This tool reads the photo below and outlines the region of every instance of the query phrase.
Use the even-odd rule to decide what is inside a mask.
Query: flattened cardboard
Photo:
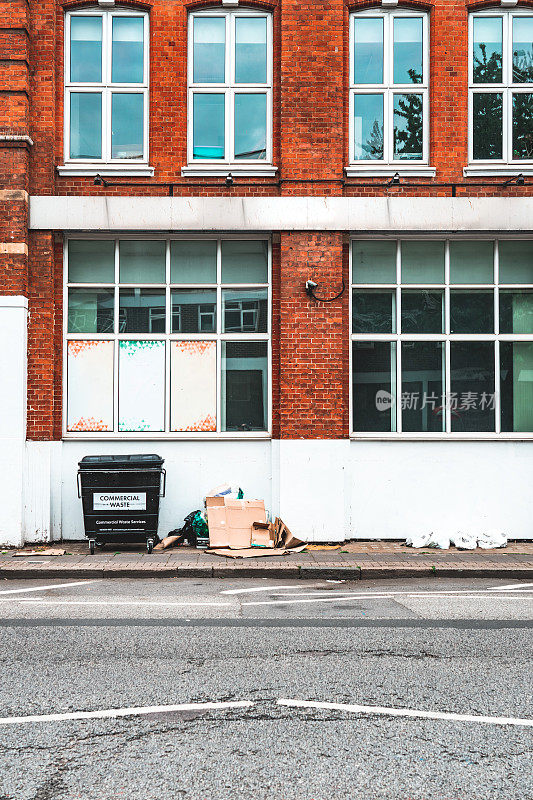
[[[274,549],[274,527],[272,523],[264,522],[254,522],[252,526],[251,543],[252,547],[268,549]]]
[[[252,526],[254,522],[266,522],[266,514],[263,500],[241,500],[225,499],[227,525],[229,538],[229,547],[232,549],[245,549],[251,547]]]
[[[233,558],[255,558],[277,556],[283,556],[301,552],[305,550],[306,544],[289,549],[281,548],[272,549],[255,547],[247,549],[235,550],[229,548],[217,549],[211,549],[204,551],[208,553]]]

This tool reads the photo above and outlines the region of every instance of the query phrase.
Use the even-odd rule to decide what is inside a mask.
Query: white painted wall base
[[[294,534],[308,541],[342,541],[346,539],[403,539],[412,534],[436,530],[451,532],[462,529],[475,532],[492,527],[502,528],[511,539],[533,539],[533,497],[530,489],[533,472],[533,442],[379,442],[336,440],[284,440],[280,441],[128,442],[27,442],[24,534],[27,541],[82,539],[84,535],[81,503],[77,496],[76,477],[79,459],[88,454],[154,452],[163,456],[168,477],[167,494],[161,505],[160,536],[181,525],[184,515],[202,506],[204,494],[212,487],[225,481],[240,484],[248,497],[261,497],[272,514],[281,516]],[[0,457],[1,476],[15,466],[21,475],[23,452],[20,448]],[[23,538],[19,529],[19,538],[8,543],[20,544]],[[1,542],[7,542],[5,529],[1,529]]]
[[[20,296],[0,296],[0,496],[0,543],[18,546],[23,542],[23,480],[26,425],[27,328],[27,298]]]

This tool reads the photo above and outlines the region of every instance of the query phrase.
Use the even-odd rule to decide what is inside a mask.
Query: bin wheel
[[[95,551],[95,541],[91,539],[90,541],[89,539],[89,550],[91,555],[94,555]]]
[[[154,544],[154,540],[152,538],[148,538],[146,544],[147,551],[149,554],[152,553]]]

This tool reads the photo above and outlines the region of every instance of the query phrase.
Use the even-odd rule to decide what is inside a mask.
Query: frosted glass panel
[[[428,241],[421,241],[411,242],[405,241],[401,243],[402,259],[402,279],[404,283],[418,284],[431,283],[444,283],[444,260],[445,246],[444,242]]]
[[[362,240],[353,242],[352,259],[353,283],[368,284],[396,283],[396,255],[397,247],[395,241],[376,241]]]
[[[114,17],[112,28],[112,83],[143,83],[144,39],[144,21],[142,17]]]
[[[222,241],[222,283],[268,283],[268,245],[266,241],[244,241]]]
[[[235,48],[235,83],[267,83],[267,18],[236,18],[235,27],[236,43]]]
[[[166,243],[162,241],[143,241],[134,240],[130,241],[121,241],[119,246],[120,258],[120,283],[164,283],[166,274],[165,261]]]
[[[383,43],[384,35],[383,18],[355,18],[354,23],[354,84],[383,84]]]
[[[70,23],[70,78],[71,82],[100,82],[102,78],[102,16],[72,16]]]
[[[126,432],[164,431],[165,377],[165,341],[120,341],[119,346],[119,431]]]
[[[67,431],[72,432],[102,432],[113,431],[113,358],[114,346],[112,341],[71,341],[67,342]]]
[[[207,432],[216,431],[216,342],[171,342],[171,384],[170,393],[171,415],[171,430],[184,432],[193,431],[202,431]]]
[[[172,241],[171,246],[171,282],[185,284],[216,283],[217,276],[216,271],[217,245],[215,241]]]
[[[225,94],[195,93],[193,99],[193,159],[214,159],[222,160],[225,156]]]
[[[68,282],[87,283],[114,283],[115,268],[114,264],[115,254],[115,242],[108,240],[103,241],[91,240],[70,240],[68,244]]]
[[[225,33],[226,25],[224,17],[199,17],[194,19],[193,50],[193,79],[195,83],[225,83]]]
[[[450,282],[457,284],[475,284],[492,283],[494,279],[494,245],[491,241],[450,241]]]
[[[533,283],[533,241],[506,241],[504,240],[499,242],[500,283]]]

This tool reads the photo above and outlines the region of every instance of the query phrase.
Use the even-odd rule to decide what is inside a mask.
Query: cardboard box
[[[252,526],[251,547],[266,548],[270,549],[274,548],[274,527],[272,523],[264,522],[254,522]]]
[[[266,512],[263,500],[237,500],[224,497],[207,497],[206,502],[210,544],[210,548],[228,547],[232,549],[245,549],[251,547],[252,528],[253,522],[261,522],[266,523]]]

